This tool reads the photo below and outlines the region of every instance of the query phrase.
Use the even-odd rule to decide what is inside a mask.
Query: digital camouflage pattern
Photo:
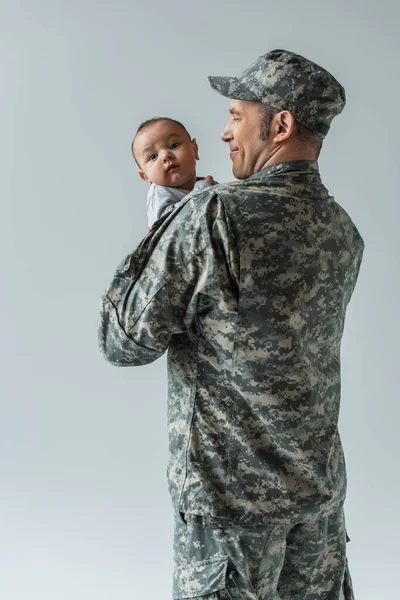
[[[155,224],[138,248],[123,261],[103,298],[101,312],[100,347],[106,359],[117,366],[147,365],[168,350],[168,374],[169,394],[168,419],[170,450],[168,469],[169,487],[175,509],[183,513],[226,518],[241,525],[278,524],[291,526],[321,517],[343,505],[346,488],[345,464],[338,428],[340,396],[340,348],[346,310],[356,282],[363,253],[363,241],[351,219],[322,185],[316,161],[297,161],[271,166],[242,181],[218,185],[183,198],[174,211]]]
[[[244,526],[221,519],[175,513],[174,559],[175,565],[174,574],[173,599],[194,598],[201,600],[276,600],[353,600],[352,583],[347,564],[345,547],[347,539],[343,509],[341,508],[333,513],[311,522],[297,525],[272,525]]]
[[[345,90],[331,74],[320,66],[297,54],[284,50],[273,50],[261,56],[238,77],[226,77],[212,76],[208,78],[212,87],[221,94],[232,99],[260,101],[277,110],[289,110],[297,120],[324,139],[329,129],[332,119],[342,111],[345,105]]]

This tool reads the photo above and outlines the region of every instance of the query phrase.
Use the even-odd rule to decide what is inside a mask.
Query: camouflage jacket
[[[168,422],[170,450],[168,468],[169,487],[175,508],[183,512],[220,517],[251,523],[297,523],[339,506],[344,500],[346,488],[345,462],[337,426],[340,400],[340,348],[346,309],[358,276],[364,244],[352,220],[322,185],[316,161],[298,161],[278,164],[258,172],[245,180],[216,186],[188,196],[152,228],[136,250],[124,259],[102,300],[99,344],[106,359],[117,366],[134,366],[153,362],[168,349]]]

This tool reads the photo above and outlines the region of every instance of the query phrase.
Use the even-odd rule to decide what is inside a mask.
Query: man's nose
[[[222,141],[227,142],[228,142],[233,139],[233,136],[227,125],[223,131],[221,137]]]

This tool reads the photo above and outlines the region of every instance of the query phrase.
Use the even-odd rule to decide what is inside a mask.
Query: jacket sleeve
[[[168,347],[171,336],[188,330],[193,323],[199,293],[205,293],[213,280],[214,262],[222,259],[213,250],[213,245],[209,243],[209,232],[216,228],[208,222],[215,219],[208,210],[209,218],[191,202],[185,201],[171,214],[167,214],[149,233],[134,252],[128,255],[116,272],[101,302],[101,319],[99,331],[99,345],[104,358],[116,366],[133,366],[151,363],[162,355]],[[204,190],[203,194],[212,198],[214,191]]]

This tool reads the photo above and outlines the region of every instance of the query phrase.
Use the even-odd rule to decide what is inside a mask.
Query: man
[[[350,218],[322,185],[316,160],[333,118],[345,107],[344,89],[326,70],[294,53],[276,49],[259,58],[237,78],[210,77],[211,86],[231,100],[231,118],[221,138],[230,145],[233,173],[239,181],[221,184],[185,198],[172,213],[163,218],[118,269],[101,305],[100,347],[106,358],[115,365],[127,366],[151,363],[168,349],[170,456],[167,475],[176,516],[174,554],[174,598],[237,598],[249,600],[334,600],[354,598],[346,558],[346,532],[343,509],[346,487],[345,463],[337,426],[340,395],[340,347],[346,308],[355,286],[363,251],[363,241]]]

